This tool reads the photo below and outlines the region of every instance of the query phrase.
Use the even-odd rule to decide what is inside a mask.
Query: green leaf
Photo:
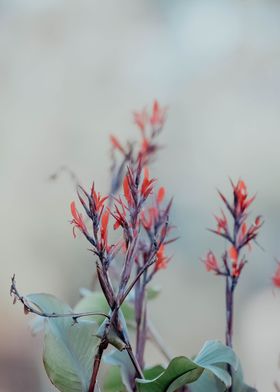
[[[233,379],[232,392],[256,392],[258,391],[254,388],[245,384],[243,376],[243,373],[240,361],[239,360],[237,371],[233,373]]]
[[[130,377],[135,377],[135,370],[128,355],[126,351],[121,352],[114,350],[108,354],[104,356],[104,362],[114,366],[111,366],[106,375],[104,384],[103,385],[103,392],[122,392],[131,391],[129,380],[130,380]],[[152,367],[147,368],[143,371],[145,378],[154,378],[161,374],[165,370],[161,365],[157,365]]]
[[[186,384],[192,383],[199,379],[204,372],[205,369],[225,384],[223,388],[231,386],[231,378],[227,371],[219,365],[224,364],[229,364],[236,369],[238,365],[238,359],[232,350],[218,341],[207,341],[201,350],[194,360],[184,357],[177,357],[172,360],[165,371],[156,378],[148,380],[143,380],[137,379],[138,392],[162,392],[160,391],[172,392]]]
[[[105,377],[105,381],[103,385],[103,392],[126,392],[127,390],[124,385],[122,381],[121,370],[120,372],[120,367],[116,366],[111,366],[108,371]],[[150,378],[154,378],[161,374],[164,370],[164,369],[161,365],[158,365],[144,369],[143,373],[144,373],[145,378],[149,379]]]
[[[207,341],[204,345],[199,353],[194,360],[197,364],[210,371],[221,381],[228,387],[231,385],[231,378],[228,372],[220,366],[216,365],[223,364],[228,364],[232,366],[234,370],[237,370],[238,364],[238,359],[234,352],[231,348],[216,340],[212,341]]]
[[[46,371],[52,383],[62,392],[87,392],[89,387],[95,350],[99,340],[95,335],[97,327],[96,323],[90,320],[80,320],[74,324],[71,317],[63,317],[59,318],[46,318],[45,329],[44,347],[43,360]],[[27,300],[37,306],[42,312],[51,313],[71,313],[72,309],[70,307],[51,295],[45,294],[32,294],[27,296]]]
[[[225,392],[226,388],[225,384],[220,381],[214,374],[206,370],[202,375],[196,382],[192,384],[190,388],[192,392],[205,392],[207,389],[207,392]],[[238,359],[237,364],[237,369],[235,372],[233,368],[231,392],[257,392],[256,389],[249,386],[244,383],[243,378],[243,374],[240,362]],[[216,365],[224,371],[226,370],[226,366],[221,364],[220,365]]]
[[[166,370],[157,377],[151,380],[147,380],[137,379],[137,387],[139,392],[160,392],[164,391],[168,392],[172,392],[184,385],[193,382],[200,377],[204,369],[195,363],[191,360],[185,357],[176,357],[171,361]]]

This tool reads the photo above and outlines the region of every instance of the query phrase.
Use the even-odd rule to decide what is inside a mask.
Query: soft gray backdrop
[[[42,371],[40,338],[32,338],[20,306],[12,307],[8,292],[10,275],[16,271],[19,288],[25,293],[40,291],[51,292],[73,304],[78,299],[78,287],[90,285],[93,260],[83,239],[79,238],[74,241],[71,234],[69,204],[75,196],[73,185],[67,175],[62,175],[57,182],[48,182],[48,176],[64,163],[76,172],[83,184],[88,185],[93,177],[99,189],[105,192],[108,188],[109,147],[108,136],[112,131],[124,140],[137,132],[132,123],[131,111],[151,103],[155,97],[169,106],[168,122],[161,141],[168,147],[161,154],[153,172],[167,188],[170,196],[175,195],[173,218],[181,238],[173,248],[174,258],[169,268],[157,276],[163,291],[161,298],[152,304],[150,312],[162,335],[174,354],[193,355],[207,338],[223,339],[224,323],[223,281],[205,272],[199,259],[211,246],[219,255],[225,246],[204,229],[214,224],[213,213],[221,206],[216,194],[216,186],[230,194],[229,178],[244,178],[251,192],[258,194],[253,211],[264,215],[266,223],[258,240],[265,251],[255,247],[242,277],[236,298],[235,347],[243,362],[247,381],[266,392],[273,392],[273,381],[280,378],[280,371],[277,367],[280,350],[280,295],[272,290],[270,281],[275,265],[274,257],[280,256],[280,174],[279,170],[280,122],[280,2],[276,0],[192,0],[118,0],[0,0],[0,173],[1,259],[0,392],[45,392],[53,390]],[[154,349],[150,349],[149,363],[159,359]]]

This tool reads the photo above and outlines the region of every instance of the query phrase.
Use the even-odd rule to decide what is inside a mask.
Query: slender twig
[[[104,350],[107,348],[108,344],[109,343],[105,340],[101,340],[101,342],[98,347],[97,350],[94,360],[93,369],[92,373],[91,378],[90,384],[88,392],[94,392],[97,381],[97,377],[99,370]]]
[[[16,287],[15,274],[12,278],[12,282],[10,290],[10,294],[15,296],[15,300],[19,300],[24,306],[24,308],[25,312],[35,314],[42,317],[47,318],[57,318],[70,317],[72,318],[74,322],[76,322],[78,318],[84,317],[95,316],[102,316],[110,320],[110,316],[102,312],[93,312],[71,313],[48,313],[40,311],[33,307],[24,296],[20,295]]]

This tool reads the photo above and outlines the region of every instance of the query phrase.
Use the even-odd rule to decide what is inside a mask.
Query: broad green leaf
[[[104,356],[104,362],[108,364],[112,365],[107,373],[105,383],[103,384],[103,388],[104,392],[122,392],[131,391],[130,383],[130,379],[135,377],[135,370],[132,364],[129,356],[126,351],[118,351],[114,350]],[[154,378],[161,374],[165,370],[160,364],[155,366],[146,368],[143,372],[145,377],[149,379]]]
[[[44,348],[43,359],[46,371],[52,383],[62,392],[88,392],[95,350],[99,340],[95,335],[97,327],[96,323],[90,320],[80,320],[74,324],[71,317],[63,317],[59,318],[50,318],[46,319],[45,329]],[[53,296],[46,294],[33,294],[27,296],[27,300],[37,306],[42,312],[51,313],[59,313],[63,314],[73,312],[71,308]]]
[[[146,379],[152,379],[157,377],[165,370],[163,366],[161,365],[154,365],[156,366],[146,368],[143,372]]]
[[[126,392],[127,390],[124,385],[122,381],[122,379],[120,367],[116,366],[111,366],[108,371],[105,377],[105,381],[103,385],[103,392]],[[145,378],[150,379],[154,378],[161,374],[164,370],[164,369],[161,365],[158,365],[144,369],[143,373],[144,373]]]
[[[202,373],[204,369],[198,365],[188,358],[184,357],[176,357],[171,361],[166,370],[157,377],[151,380],[147,380],[137,379],[137,387],[139,392],[160,392],[164,391],[168,392],[172,392],[184,385],[193,382],[199,378]]]
[[[191,392],[205,392],[207,389],[207,392],[222,392],[226,391],[226,386],[211,372],[206,370],[200,378],[194,383],[190,387]],[[239,360],[236,372],[233,368],[231,392],[257,392],[256,389],[249,386],[244,383],[242,369]],[[216,365],[225,371],[226,365]]]
[[[189,386],[190,391],[193,392],[206,392],[204,391],[211,392],[224,392],[228,389],[227,388],[214,374],[207,370],[205,370],[199,379]]]
[[[156,378],[148,380],[137,380],[138,392],[158,392],[163,391],[172,392],[186,384],[192,383],[199,379],[205,369],[208,371],[224,384],[224,388],[231,386],[231,378],[227,371],[219,365],[224,364],[229,364],[236,369],[238,364],[238,361],[236,356],[232,350],[218,341],[207,341],[201,350],[194,360],[184,357],[177,357],[172,360],[166,370],[161,375]]]
[[[227,364],[231,365],[234,370],[237,370],[238,364],[238,359],[233,350],[219,341],[216,340],[212,341],[207,341],[204,345],[199,353],[193,361],[202,367],[210,371],[220,380],[228,387],[231,385],[231,378],[228,372],[224,369],[216,365],[223,364]]]

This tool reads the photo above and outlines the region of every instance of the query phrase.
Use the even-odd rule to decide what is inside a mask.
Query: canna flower
[[[131,183],[130,178],[128,173],[124,178],[123,183],[123,190],[125,198],[128,204],[128,206],[132,206],[134,204],[133,199],[133,198],[130,185]]]
[[[82,214],[77,211],[74,200],[72,201],[70,205],[71,212],[73,219],[71,222],[72,225],[73,223],[73,235],[75,239],[76,237],[75,229],[78,228],[83,234],[87,233],[86,225],[85,225]]]
[[[114,135],[110,135],[110,140],[113,148],[120,151],[124,156],[126,155],[126,151],[125,150],[118,140]]]
[[[228,228],[228,224],[227,219],[223,210],[221,210],[222,217],[215,216],[215,218],[217,222],[217,230],[220,234],[222,232],[227,233]]]
[[[156,256],[155,270],[158,271],[160,269],[165,269],[167,266],[168,259],[166,258],[165,253],[165,249],[163,243],[158,250]]]
[[[240,258],[240,254],[246,245],[250,250],[251,248],[252,241],[255,240],[258,234],[259,230],[263,223],[261,216],[257,216],[252,224],[248,224],[247,220],[249,215],[248,210],[255,198],[255,196],[251,197],[248,196],[247,186],[243,180],[240,180],[235,184],[231,181],[233,192],[233,202],[228,201],[224,195],[219,190],[218,192],[229,213],[231,216],[233,221],[231,231],[228,219],[224,211],[221,209],[221,216],[214,216],[217,223],[217,228],[211,231],[227,240],[230,245],[223,258],[224,269],[220,272],[224,275],[229,275],[236,279],[238,278],[246,262],[245,258]]]
[[[145,199],[149,196],[153,189],[153,187],[152,185],[155,181],[155,179],[149,179],[149,172],[147,168],[146,168],[144,172],[144,177],[141,188],[141,194],[143,198],[144,199]]]
[[[219,268],[217,260],[214,254],[211,250],[209,250],[204,261],[203,259],[203,263],[204,262],[207,272],[212,271],[216,272],[219,271]]]
[[[99,192],[97,194],[94,188],[94,184],[93,184],[91,189],[91,193],[93,208],[97,212],[99,212],[103,207],[105,202],[108,198],[108,196],[106,196],[102,198]]]
[[[108,250],[108,229],[109,215],[110,213],[108,209],[103,213],[101,220],[101,241],[102,247]]]
[[[163,199],[164,201],[165,193],[165,189],[166,188],[162,187],[158,190],[157,197],[157,202],[158,204],[162,203]]]

